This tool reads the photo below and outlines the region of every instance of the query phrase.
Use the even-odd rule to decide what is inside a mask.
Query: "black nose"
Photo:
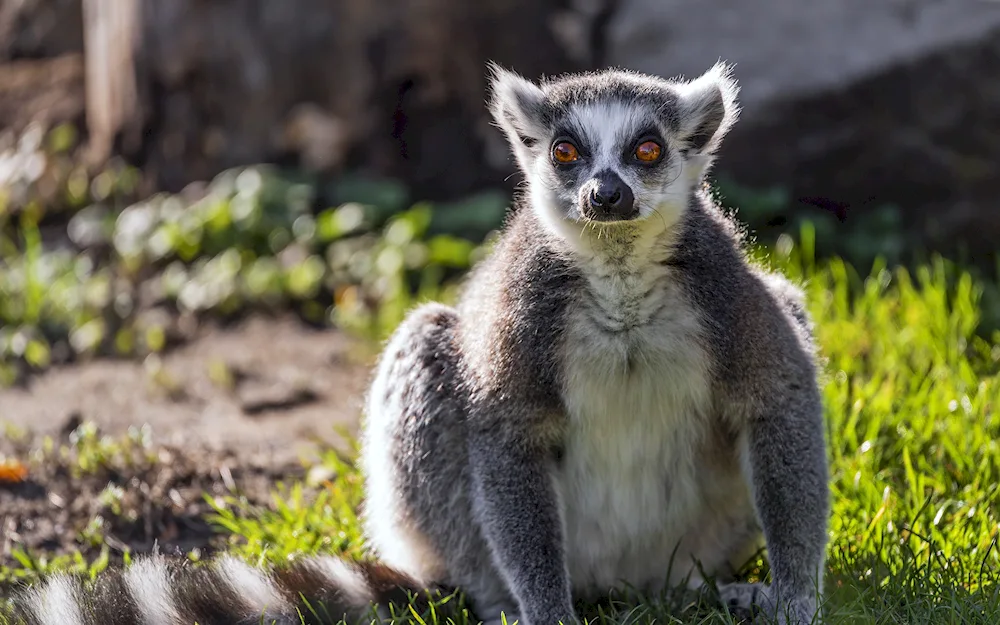
[[[590,218],[602,220],[627,219],[634,216],[634,196],[628,185],[615,173],[611,171],[604,171],[595,176],[594,185],[588,198]]]

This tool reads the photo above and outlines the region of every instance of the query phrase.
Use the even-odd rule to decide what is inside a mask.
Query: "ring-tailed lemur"
[[[623,71],[573,75],[537,84],[493,66],[491,112],[509,140],[526,181],[525,192],[489,257],[475,269],[456,308],[430,303],[413,310],[387,343],[367,397],[362,460],[366,481],[365,535],[380,565],[348,564],[335,559],[307,560],[282,573],[262,573],[232,560],[173,574],[163,560],[147,560],[85,593],[74,581],[61,577],[33,591],[19,604],[31,623],[202,623],[259,622],[260,616],[298,623],[294,610],[299,592],[336,614],[355,614],[400,585],[459,587],[479,617],[495,623],[502,612],[526,625],[575,622],[573,599],[603,596],[620,584],[651,591],[678,584],[700,587],[703,572],[723,581],[720,595],[733,606],[761,608],[785,623],[806,623],[818,616],[828,513],[828,475],[813,340],[799,291],[790,283],[747,262],[736,226],[712,201],[702,182],[714,154],[737,116],[737,85],[722,63],[694,81],[670,81]],[[763,535],[774,581],[769,585],[725,582],[757,545]]]

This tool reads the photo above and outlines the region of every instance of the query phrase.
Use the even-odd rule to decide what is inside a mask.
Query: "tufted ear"
[[[732,77],[732,66],[720,61],[703,75],[686,83],[680,83],[676,87],[680,100],[680,135],[687,142],[689,150],[697,155],[711,155],[718,149],[723,138],[737,120],[739,113],[737,98],[739,91],[738,82]]]
[[[491,62],[488,66],[490,91],[489,108],[495,122],[504,132],[523,169],[527,166],[533,148],[546,137],[549,114],[545,95],[540,87],[517,74]]]

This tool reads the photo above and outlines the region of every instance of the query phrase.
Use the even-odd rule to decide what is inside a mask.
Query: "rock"
[[[96,42],[107,31],[100,24],[121,24],[120,15],[139,7],[138,50],[121,50],[122,59],[99,59],[92,69],[111,72],[123,62],[135,69],[139,105],[125,119],[112,119],[112,127],[99,129],[103,146],[112,145],[154,176],[160,189],[177,190],[192,180],[207,179],[226,168],[261,161],[292,162],[312,168],[345,168],[408,180],[417,196],[442,199],[460,196],[504,177],[505,172],[490,167],[485,142],[493,139],[484,104],[486,60],[493,59],[532,75],[581,68],[555,34],[554,18],[563,8],[564,0],[420,0],[340,0],[218,0],[210,3],[199,0],[85,0],[101,10],[92,27]],[[109,79],[107,96],[113,99],[122,87]],[[115,41],[132,40],[118,32]]]
[[[296,407],[318,402],[321,398],[315,391],[308,387],[292,386],[283,382],[261,387],[255,386],[241,389],[239,393],[240,407],[243,413],[248,416],[257,416],[270,413],[279,413],[291,410]]]
[[[621,0],[606,29],[606,62],[662,75],[696,75],[720,58],[734,62],[742,88],[743,118],[729,138],[716,171],[751,186],[784,186],[798,202],[796,210],[816,210],[818,204],[834,209],[848,224],[889,203],[900,207],[904,229],[934,246],[956,252],[960,243],[975,255],[994,249],[1000,239],[1000,211],[996,207],[1000,175],[1000,3],[975,0],[926,0],[803,2],[796,0]]]

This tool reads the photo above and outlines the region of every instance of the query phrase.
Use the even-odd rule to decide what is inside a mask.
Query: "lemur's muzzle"
[[[581,212],[586,219],[597,221],[615,221],[628,220],[639,216],[634,204],[634,196],[632,190],[621,178],[618,174],[610,170],[601,171],[581,189]]]

